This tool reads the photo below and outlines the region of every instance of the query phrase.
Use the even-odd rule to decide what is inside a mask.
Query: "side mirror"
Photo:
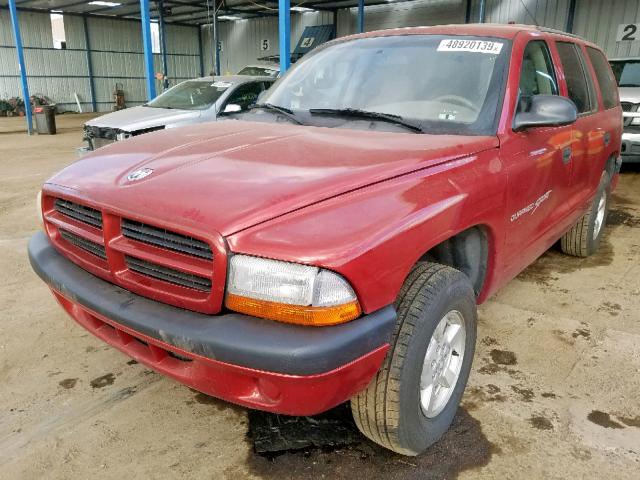
[[[224,113],[236,113],[241,111],[242,109],[240,105],[236,104],[227,104],[223,112]]]
[[[577,109],[573,101],[565,97],[554,95],[533,95],[530,100],[529,111],[516,114],[513,127],[513,131],[521,131],[529,128],[562,126],[574,123],[577,118]]]

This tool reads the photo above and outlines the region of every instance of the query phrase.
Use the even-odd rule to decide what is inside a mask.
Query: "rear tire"
[[[476,305],[474,291],[468,278],[459,271],[443,265],[431,263],[419,263],[413,268],[404,285],[396,302],[398,317],[390,348],[382,367],[366,389],[351,399],[352,412],[357,426],[364,435],[382,446],[401,454],[413,456],[423,452],[447,431],[455,415],[469,376],[476,342]]]
[[[608,173],[604,172],[596,196],[589,209],[583,216],[561,239],[561,250],[566,254],[579,257],[586,257],[591,255],[596,252],[600,244],[607,218],[610,200],[610,178]]]

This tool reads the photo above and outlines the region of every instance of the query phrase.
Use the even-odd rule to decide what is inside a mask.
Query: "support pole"
[[[214,67],[214,71],[215,75],[221,75],[220,62],[220,51],[219,32],[218,15],[216,10],[214,7],[213,20],[213,29],[214,39],[213,38],[215,53],[214,61],[215,59]]]
[[[358,33],[363,33],[364,31],[364,0],[358,0],[357,29]]]
[[[471,20],[472,0],[467,0],[466,4],[465,19],[465,23],[469,24]]]
[[[142,37],[144,52],[144,59],[145,73],[147,92],[147,100],[153,100],[156,96],[156,91],[154,73],[154,68],[151,33],[149,6],[149,0],[140,0]]]
[[[576,4],[576,0],[571,0],[569,6],[566,25],[566,31],[569,33],[573,33]]]
[[[93,73],[92,55],[91,51],[90,38],[88,28],[88,24],[87,17],[83,15],[83,28],[85,40],[86,56],[87,69],[89,82],[89,86],[92,108],[93,113],[97,112],[97,102],[95,90],[95,83]]]
[[[15,41],[19,67],[21,80],[22,93],[23,95],[28,134],[32,136],[33,130],[33,123],[30,96],[28,86],[26,70],[23,52],[23,48],[15,0],[9,0],[9,7],[12,25],[12,28]]]
[[[164,18],[164,4],[163,0],[159,0],[157,3],[158,11],[159,35],[161,52],[163,75],[163,87],[166,91],[169,85],[168,76],[168,62],[167,58],[166,35],[165,25]]]
[[[290,0],[279,0],[278,3],[279,25],[279,43],[280,65],[280,71],[283,75],[289,68],[291,59],[290,46]]]
[[[486,11],[486,0],[480,0],[479,9],[479,23],[485,23],[485,18],[486,14],[485,9]]]
[[[204,63],[203,50],[203,46],[202,41],[203,43],[202,32],[202,28],[203,27],[199,26],[197,27],[198,31],[198,46],[200,70],[200,77],[204,77],[205,73],[204,72]]]

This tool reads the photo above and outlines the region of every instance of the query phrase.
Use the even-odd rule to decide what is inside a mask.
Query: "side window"
[[[590,89],[587,79],[585,66],[581,54],[575,44],[568,42],[557,42],[557,47],[565,77],[567,85],[569,98],[574,102],[579,113],[586,113],[597,109],[593,88]]]
[[[242,111],[248,110],[249,106],[255,103],[259,95],[263,91],[263,86],[262,82],[252,82],[240,86],[231,94],[226,103],[227,105],[232,104],[236,104],[240,106]]]
[[[587,47],[587,51],[595,72],[597,81],[599,85],[605,110],[618,106],[617,85],[614,77],[608,62],[602,53],[598,50],[591,47]]]
[[[528,43],[525,49],[520,74],[518,112],[528,111],[531,97],[537,95],[545,94],[548,95],[558,95],[558,90],[557,83],[553,65],[547,45],[544,41],[536,40]]]

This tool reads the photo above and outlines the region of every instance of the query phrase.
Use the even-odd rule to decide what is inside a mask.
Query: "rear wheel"
[[[598,249],[603,233],[609,208],[610,192],[610,178],[607,172],[603,173],[597,194],[589,209],[583,216],[561,239],[561,250],[565,253],[573,256],[586,257],[594,253]]]
[[[459,271],[444,265],[421,263],[414,267],[401,291],[396,304],[398,318],[390,349],[381,369],[366,389],[350,401],[356,424],[363,434],[380,445],[404,455],[417,455],[434,443],[447,431],[454,417],[468,379],[475,347],[476,331],[476,309],[475,296],[469,279]]]

